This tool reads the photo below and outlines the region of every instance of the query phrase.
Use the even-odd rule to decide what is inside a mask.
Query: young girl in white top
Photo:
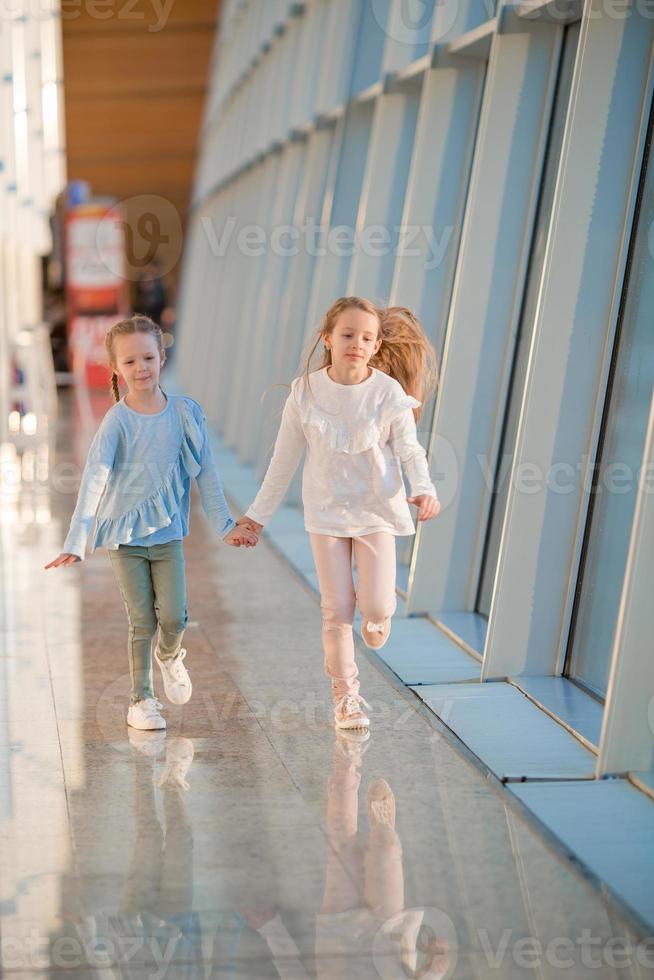
[[[139,730],[165,729],[166,723],[159,711],[164,707],[153,695],[151,640],[158,633],[154,657],[161,671],[166,696],[174,705],[187,703],[193,688],[184,661],[186,650],[181,646],[187,619],[185,569],[182,539],[189,533],[190,483],[196,478],[204,509],[215,531],[228,544],[238,547],[256,545],[256,534],[245,528],[236,528],[224,496],[201,406],[191,398],[164,393],[158,380],[166,358],[160,327],[146,316],[138,314],[115,324],[106,334],[105,345],[112,368],[112,391],[116,404],[106,413],[91,444],[76,505],[62,553],[45,568],[67,566],[84,559],[87,541],[95,523],[90,550],[106,546],[129,620],[128,651],[132,688],[127,723]],[[122,377],[128,389],[121,398],[118,378]]]
[[[391,618],[396,607],[395,583],[396,569],[395,536],[415,533],[408,503],[416,504],[420,522],[434,518],[440,509],[424,451],[416,436],[417,411],[436,381],[436,356],[419,322],[409,310],[398,307],[383,311],[364,299],[347,296],[336,301],[326,314],[302,375],[294,380],[284,408],[274,452],[259,493],[240,521],[259,533],[280,504],[306,447],[302,494],[306,529],[309,533],[319,581],[323,626],[324,670],[331,680],[337,728],[366,728],[370,722],[362,707],[371,708],[359,692],[358,669],[355,662],[352,629],[356,598],[352,573],[352,558],[356,563],[363,641],[369,648],[380,649],[389,637]],[[319,370],[308,372],[313,355],[321,342],[325,348]],[[412,493],[407,498],[400,464],[405,468]]]

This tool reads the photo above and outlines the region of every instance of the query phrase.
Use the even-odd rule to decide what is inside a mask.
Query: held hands
[[[76,555],[68,553],[62,553],[54,560],[44,567],[46,570],[53,567],[66,566],[80,561],[81,559]]]
[[[255,521],[251,517],[243,516],[237,520],[236,524],[239,526],[247,527],[258,537],[260,533],[264,526]]]
[[[234,547],[255,547],[258,540],[258,535],[246,526],[240,526],[236,525],[222,540],[227,544]]]
[[[259,524],[250,518],[243,516],[236,522],[236,526],[224,539],[226,543],[236,547],[243,545],[247,547],[254,547],[258,542],[259,534],[264,525]]]
[[[242,544],[248,547],[254,547],[258,542],[259,534],[263,526],[259,524],[251,519],[244,516],[240,518],[236,523],[236,527],[224,538],[225,542],[238,548]]]
[[[418,508],[418,521],[426,521],[435,518],[440,511],[441,507],[440,502],[433,496],[429,494],[422,494],[420,495],[406,498],[408,503],[413,504]]]
[[[223,539],[226,544],[235,547],[255,547],[258,542],[259,533],[263,526],[255,522],[248,518],[242,518],[237,521],[237,525]],[[44,567],[47,569],[70,565],[82,560],[76,555],[68,553],[62,553],[54,560]]]

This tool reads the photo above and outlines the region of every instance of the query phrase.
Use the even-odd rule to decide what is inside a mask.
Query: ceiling
[[[116,0],[112,3],[92,2],[62,5],[64,84],[68,178],[88,180],[93,193],[127,199],[126,209],[133,219],[140,210],[139,195],[149,195],[149,210],[163,214],[162,223],[167,226],[171,256],[181,254],[181,242],[171,240],[182,235],[174,226],[184,227],[192,188],[197,149],[219,5],[213,0]],[[176,263],[167,262],[174,280],[178,271]]]

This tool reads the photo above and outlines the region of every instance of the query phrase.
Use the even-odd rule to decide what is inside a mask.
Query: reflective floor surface
[[[360,651],[361,691],[373,706],[371,737],[364,743],[334,732],[322,663],[319,608],[315,598],[264,540],[255,551],[229,549],[214,537],[196,502],[186,546],[190,624],[185,642],[195,695],[186,707],[166,706],[167,734],[128,732],[125,721],[129,685],[125,613],[104,551],[75,567],[44,572],[43,567],[61,548],[74,503],[77,478],[95,423],[81,424],[83,403],[63,397],[55,452],[3,449],[3,489],[0,540],[2,653],[0,659],[0,967],[7,977],[144,978],[399,978],[641,977],[654,975],[654,949],[608,896],[536,828],[516,800],[476,765],[418,699]],[[98,396],[91,401],[96,420],[107,403]]]

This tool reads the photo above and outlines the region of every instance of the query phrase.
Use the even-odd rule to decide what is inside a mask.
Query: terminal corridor
[[[645,947],[615,904],[534,826],[508,794],[389,671],[360,652],[361,673],[376,713],[370,739],[359,743],[334,730],[322,669],[318,602],[265,540],[252,552],[230,549],[208,534],[208,522],[195,505],[188,547],[189,599],[188,662],[195,694],[185,707],[167,706],[168,732],[128,732],[124,719],[129,691],[124,613],[104,551],[71,568],[43,571],[64,535],[76,494],[67,491],[84,456],[89,435],[106,408],[106,395],[94,394],[88,404],[62,397],[54,453],[23,457],[2,522],[2,839],[2,968],[10,977],[366,977],[555,977],[564,969],[576,977],[644,977]],[[616,968],[615,942],[630,947],[629,968]],[[3,460],[7,488],[12,456]],[[88,432],[79,419],[93,416]]]
[[[643,980],[654,977],[654,218],[654,19],[638,0],[9,0],[0,16],[0,976],[16,980],[236,980],[562,980]]]

